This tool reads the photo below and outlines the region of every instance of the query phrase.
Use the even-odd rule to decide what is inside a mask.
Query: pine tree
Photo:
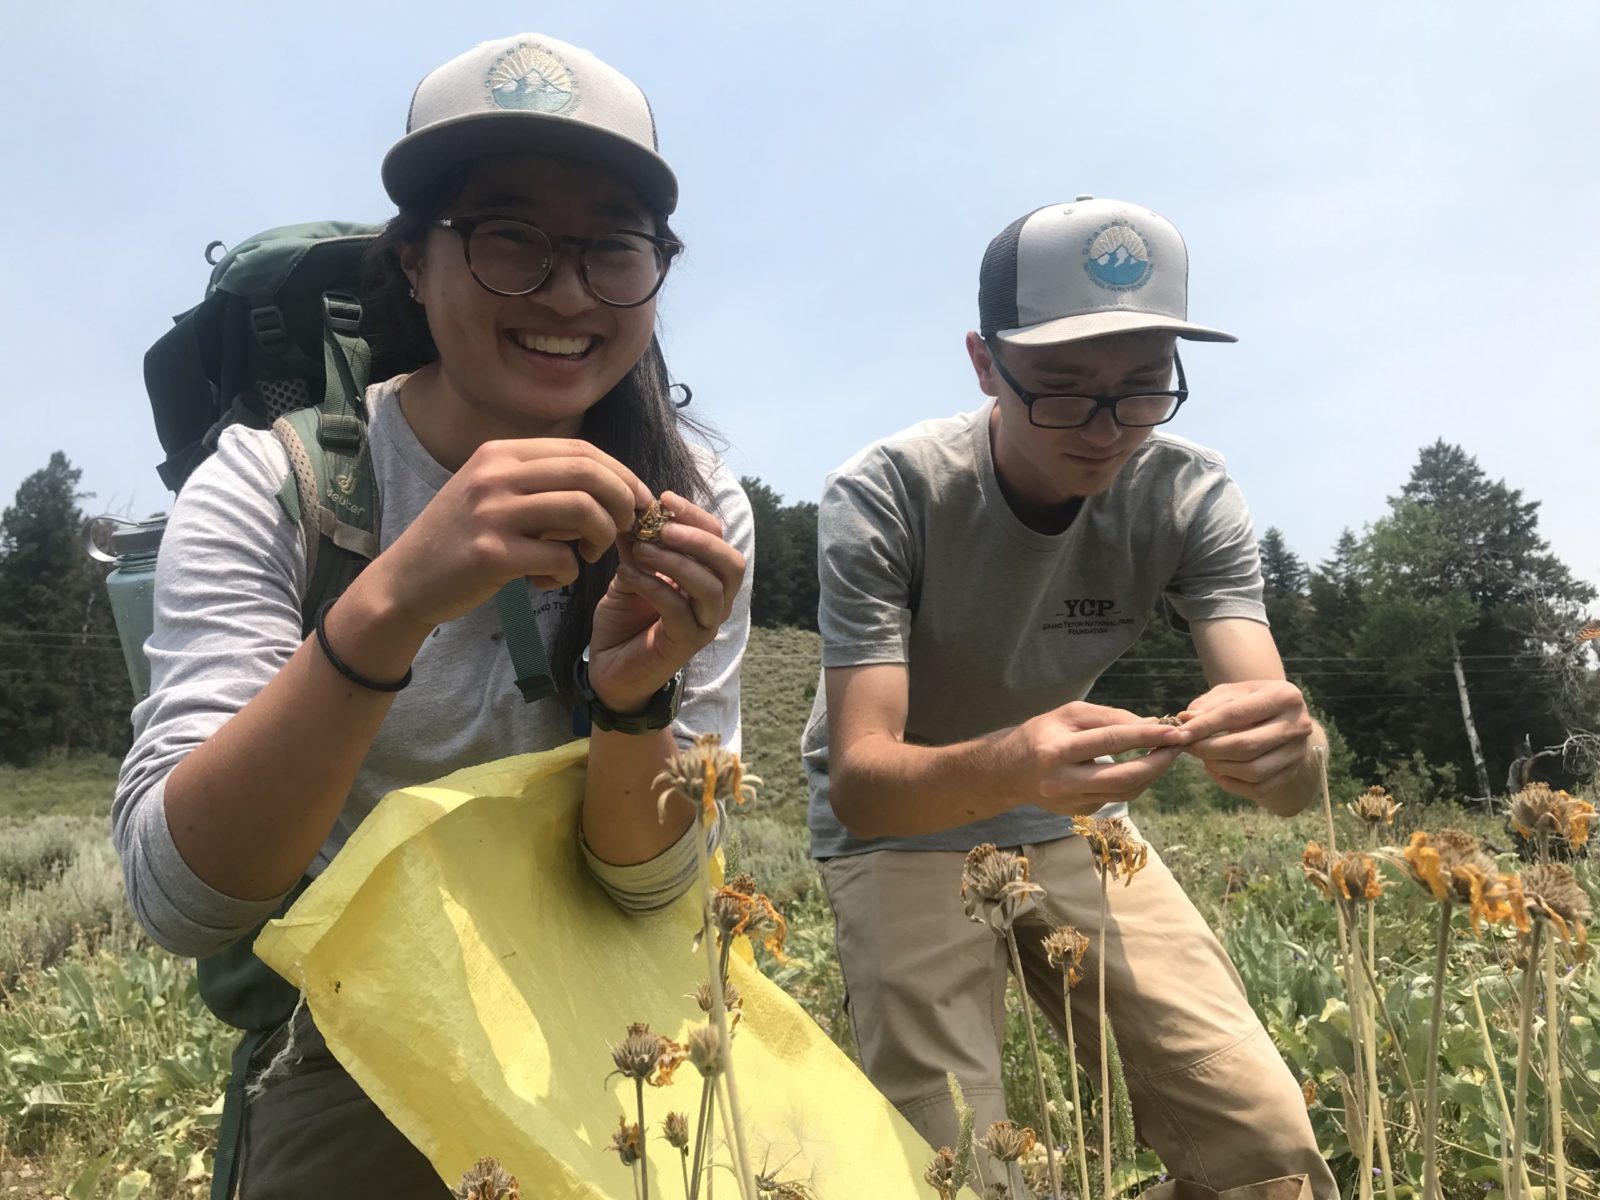
[[[82,550],[79,532],[83,518],[77,502],[88,495],[77,490],[82,473],[58,450],[45,468],[24,479],[13,502],[0,516],[0,759],[14,763],[30,763],[49,750],[87,749],[118,754],[126,745],[128,711],[131,701],[100,572]]]

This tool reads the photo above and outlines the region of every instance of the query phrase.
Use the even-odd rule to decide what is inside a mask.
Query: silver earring
[[[408,289],[408,296],[412,301],[416,301],[416,288],[413,286]]]

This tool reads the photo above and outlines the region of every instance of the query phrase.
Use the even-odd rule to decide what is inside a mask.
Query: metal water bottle
[[[144,699],[149,693],[150,671],[143,647],[153,631],[153,594],[157,557],[166,522],[165,515],[136,522],[119,516],[91,517],[84,529],[85,550],[92,559],[114,565],[105,582],[126,667],[136,702]]]

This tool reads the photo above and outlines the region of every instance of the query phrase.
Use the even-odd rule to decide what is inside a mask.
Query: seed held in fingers
[[[652,500],[646,508],[637,513],[631,532],[633,537],[640,542],[651,542],[659,540],[662,529],[673,518],[673,514],[656,500]]]

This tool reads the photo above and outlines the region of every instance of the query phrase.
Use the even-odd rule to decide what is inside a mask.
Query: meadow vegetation
[[[212,1019],[198,1000],[192,965],[152,946],[126,913],[106,819],[116,763],[104,758],[59,758],[27,770],[0,767],[0,1197],[204,1196],[233,1033]],[[1347,1119],[1358,1075],[1351,1012],[1340,963],[1335,910],[1307,880],[1300,861],[1307,841],[1327,839],[1321,808],[1285,821],[1233,802],[1186,762],[1133,809],[1139,831],[1172,870],[1227,945],[1255,1008],[1306,1092],[1312,1124],[1348,1195],[1355,1195],[1360,1156]],[[817,635],[782,628],[755,631],[745,676],[745,763],[765,780],[758,803],[733,819],[729,867],[750,872],[789,918],[788,961],[762,964],[848,1053],[852,1048],[828,905],[806,851],[804,782],[796,747],[817,684]],[[1471,936],[1462,917],[1449,947],[1439,1057],[1441,1185],[1448,1198],[1502,1196],[1512,1133],[1499,1097],[1512,1091],[1518,1053],[1524,951],[1515,930],[1500,924]],[[1391,1178],[1373,1184],[1374,1195],[1421,1196],[1422,1145],[1405,1083],[1425,1076],[1439,905],[1386,867],[1390,885],[1376,905],[1373,969],[1383,1001],[1373,1024],[1381,1107],[1392,1149]],[[1540,1000],[1532,1019],[1541,1032],[1554,1016],[1560,1032],[1565,1190],[1572,1197],[1600,1196],[1600,975],[1562,942],[1553,1005]],[[1504,817],[1456,807],[1445,777],[1416,761],[1388,782],[1403,806],[1381,840],[1404,847],[1414,830],[1463,829],[1481,836],[1502,871],[1518,868]],[[1542,1051],[1529,1062],[1523,1140],[1530,1184],[1540,1195],[1556,1196],[1545,1088],[1549,1061]],[[1005,1054],[1017,1124],[1043,1128],[1020,1011],[1014,1008]],[[1335,756],[1334,789],[1341,847],[1366,847],[1367,831],[1343,807],[1373,780],[1351,778]],[[1160,1161],[1145,1151],[1116,1164],[1115,1186],[1132,1191],[1161,1177]],[[1039,1023],[1040,1048],[1062,1080],[1069,1078],[1065,1047]],[[1085,1129],[1099,1129],[1098,1074],[1083,1074]],[[1599,910],[1600,895],[1587,862],[1578,862],[1576,878]],[[1051,1121],[1060,1141],[1071,1121]]]

